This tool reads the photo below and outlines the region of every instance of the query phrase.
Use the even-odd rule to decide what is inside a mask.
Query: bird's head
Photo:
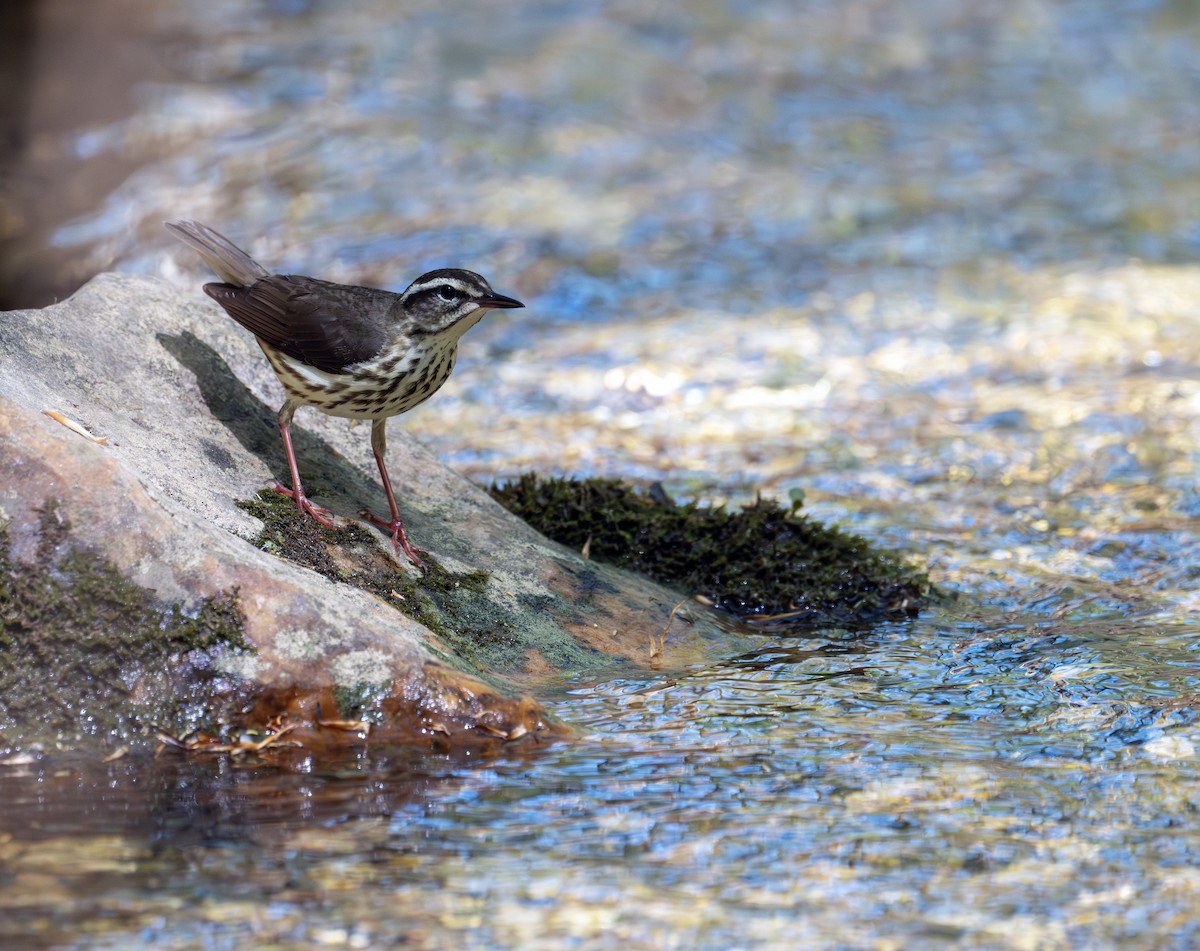
[[[487,311],[497,308],[520,308],[525,305],[516,299],[495,293],[485,279],[477,273],[461,269],[446,268],[431,271],[420,276],[402,293],[399,305],[413,335],[435,335],[453,331],[455,337],[459,336],[476,323]]]

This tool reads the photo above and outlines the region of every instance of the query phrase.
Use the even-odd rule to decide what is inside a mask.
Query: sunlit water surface
[[[930,947],[1193,947],[1200,937],[1198,744],[1200,348],[1200,146],[1200,31],[1188,4],[603,4],[407,4],[402,21],[387,3],[180,3],[154,7],[193,42],[175,64],[182,78],[141,88],[138,116],[69,138],[79,153],[132,155],[139,170],[51,240],[91,269],[114,266],[195,287],[201,270],[159,232],[164,216],[208,219],[281,268],[394,287],[427,267],[452,262],[480,269],[530,308],[483,324],[464,341],[458,373],[435,400],[400,423],[480,482],[535,469],[660,480],[681,498],[805,494],[807,510],[924,562],[951,599],[910,624],[765,640],[753,655],[639,681],[566,684],[546,701],[581,737],[546,749],[518,745],[482,762],[370,749],[343,764],[57,759],[0,768],[0,938],[27,947]],[[301,413],[304,426],[343,425]]]
[[[284,946],[563,947],[924,946],[962,941],[974,947],[1074,947],[1138,941],[1185,948],[1195,935],[1200,853],[1196,713],[1172,700],[1195,691],[1200,626],[1107,612],[1066,620],[1043,604],[1025,606],[1023,623],[940,612],[915,624],[881,628],[864,637],[827,637],[766,643],[759,652],[675,677],[574,686],[553,707],[584,733],[580,741],[472,761],[375,750],[341,764],[142,761],[107,764],[59,762],[1,771],[2,937],[39,935],[50,946],[220,947],[281,942]]]

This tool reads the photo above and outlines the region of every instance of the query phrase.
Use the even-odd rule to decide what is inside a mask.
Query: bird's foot
[[[374,515],[365,509],[359,513],[371,523],[379,527],[390,531],[394,549],[398,557],[402,550],[414,565],[418,568],[424,568],[425,566],[422,556],[428,557],[429,553],[411,544],[406,534],[403,524],[399,518],[385,519]]]
[[[295,500],[300,511],[310,516],[319,523],[328,527],[334,527],[331,511],[315,505],[309,501],[302,491],[297,492],[279,483],[275,483],[273,487],[275,491]]]

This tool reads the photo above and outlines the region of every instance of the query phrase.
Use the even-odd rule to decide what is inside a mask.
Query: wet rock
[[[71,747],[99,735],[112,744],[163,731],[230,730],[290,717],[300,742],[362,742],[368,728],[372,738],[448,742],[507,739],[564,731],[528,692],[565,674],[631,665],[669,667],[743,649],[748,643],[697,608],[675,611],[680,596],[634,576],[591,562],[543,538],[404,435],[403,420],[392,421],[389,461],[408,532],[438,563],[427,576],[393,558],[387,538],[360,525],[358,510],[384,506],[370,453],[368,430],[306,410],[294,428],[299,464],[309,496],[335,513],[337,529],[320,529],[262,488],[272,481],[289,481],[273,416],[281,395],[254,341],[201,296],[185,296],[160,283],[102,274],[61,305],[0,315],[0,523],[6,583],[0,586],[0,639],[37,638],[76,629],[36,601],[29,577],[53,579],[54,604],[67,604],[77,627],[81,598],[106,598],[71,588],[78,575],[120,579],[120,598],[137,622],[108,617],[115,627],[143,624],[150,642],[177,617],[198,617],[212,604],[235,603],[241,626],[225,643],[179,644],[116,668],[107,702],[84,689],[95,673],[84,660],[25,672],[24,683],[57,682],[55,715],[31,722],[13,711],[29,709],[30,695],[0,697],[0,747],[17,748],[35,741]],[[195,687],[192,670],[210,686],[165,723],[153,695]],[[73,681],[92,702],[62,711]],[[98,718],[95,704],[122,707]]]

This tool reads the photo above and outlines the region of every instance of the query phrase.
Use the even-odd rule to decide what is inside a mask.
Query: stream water
[[[150,61],[129,88],[127,113],[36,133],[39,167],[106,170],[90,205],[56,222],[39,218],[13,259],[53,269],[25,286],[69,289],[83,275],[112,267],[195,286],[200,270],[159,231],[163,217],[210,221],[276,268],[395,288],[431,265],[472,266],[530,306],[472,330],[451,383],[402,423],[460,470],[483,482],[526,470],[662,481],[677,496],[731,501],[803,490],[807,510],[920,560],[953,600],[906,624],[766,639],[755,653],[665,677],[566,685],[547,701],[582,737],[474,761],[375,749],[340,764],[49,759],[0,769],[0,942],[25,947],[1017,948],[1192,947],[1200,940],[1200,333],[1200,19],[1189,2],[731,2],[469,2],[124,0],[125,37]],[[37,176],[17,166],[15,207],[37,205]]]

